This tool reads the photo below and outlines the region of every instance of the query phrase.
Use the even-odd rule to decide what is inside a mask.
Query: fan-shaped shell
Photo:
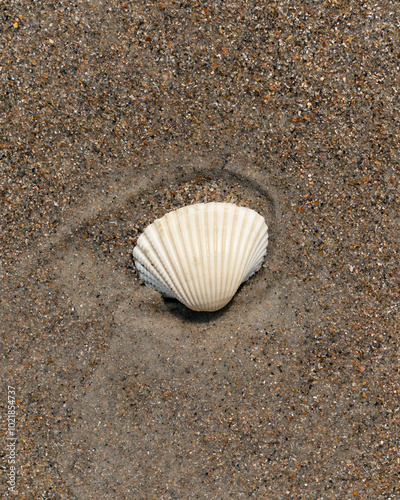
[[[136,267],[142,280],[149,286],[161,292],[166,296],[176,298],[192,310],[199,311],[215,311],[225,306],[232,298],[240,285],[259,269],[266,252],[268,241],[268,229],[263,217],[253,210],[228,203],[203,203],[186,206],[169,213],[149,225],[139,237],[133,252]]]

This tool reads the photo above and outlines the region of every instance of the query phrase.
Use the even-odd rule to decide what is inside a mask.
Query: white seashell
[[[136,267],[142,280],[149,286],[161,292],[168,297],[176,298],[192,310],[199,311],[215,311],[225,306],[232,298],[241,284],[259,269],[266,252],[268,241],[268,228],[263,217],[253,210],[228,203],[213,203],[190,205],[171,212],[149,225],[139,237],[133,252]]]

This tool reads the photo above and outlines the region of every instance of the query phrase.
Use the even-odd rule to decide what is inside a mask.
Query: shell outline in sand
[[[146,285],[159,291],[165,296],[177,299],[191,309],[197,311],[217,311],[230,302],[241,284],[252,276],[260,268],[265,255],[268,243],[268,228],[263,217],[254,210],[229,203],[212,202],[189,205],[168,213],[148,226],[139,237],[132,254],[140,277]]]

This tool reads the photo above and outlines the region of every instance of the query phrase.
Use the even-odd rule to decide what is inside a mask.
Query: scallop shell
[[[268,246],[268,228],[263,217],[253,210],[228,203],[216,203],[212,202],[189,205],[169,213],[148,226],[140,236],[133,251],[136,268],[145,284],[159,291],[168,297],[176,298],[192,310],[199,311],[215,311],[223,307],[232,299],[240,285],[260,268]]]

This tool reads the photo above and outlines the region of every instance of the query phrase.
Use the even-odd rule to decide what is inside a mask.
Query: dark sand
[[[19,499],[311,499],[399,499],[399,115],[399,5],[397,1],[164,2],[82,1],[23,1],[3,2],[1,10],[1,268],[1,452],[3,457],[0,496],[7,498],[8,459],[7,386],[16,387],[16,487]],[[268,221],[271,240],[264,268],[241,288],[230,305],[216,313],[194,313],[139,284],[130,254],[140,231],[157,216],[188,203],[213,200],[233,201],[257,209]]]

